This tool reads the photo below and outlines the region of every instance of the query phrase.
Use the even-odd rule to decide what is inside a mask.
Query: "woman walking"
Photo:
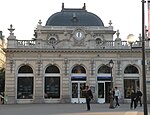
[[[93,100],[93,95],[91,90],[89,86],[86,86],[84,92],[85,90],[85,95],[87,107],[87,111],[90,111],[90,102],[92,98]]]

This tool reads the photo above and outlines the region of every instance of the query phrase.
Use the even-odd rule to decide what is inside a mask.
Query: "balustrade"
[[[118,48],[118,44],[115,43],[118,43],[117,41],[106,41],[98,47],[98,43],[97,45],[96,42],[93,42],[89,44],[86,44],[90,46],[79,46],[82,50],[82,48],[84,49],[88,48],[86,49],[93,49],[94,46],[95,48],[96,49],[102,49],[103,46],[103,49],[129,49],[131,48],[129,44],[128,45],[127,41],[120,41],[119,44],[119,46]],[[53,44],[49,44],[48,45],[47,40],[39,40],[41,41],[35,40],[16,40],[16,46],[14,47],[13,45],[13,48],[42,48],[54,49]],[[67,46],[62,47],[64,46],[58,44],[61,44],[65,41],[59,41],[56,45],[55,43],[55,48],[58,49],[69,49],[67,48],[72,49],[70,48],[75,49],[74,46],[70,45],[74,43],[71,42],[68,42]],[[139,48],[141,48],[142,44],[141,41],[137,41],[133,43],[132,47]],[[150,49],[149,41],[147,41],[147,43],[145,45],[146,49]],[[73,47],[70,47],[71,46]]]

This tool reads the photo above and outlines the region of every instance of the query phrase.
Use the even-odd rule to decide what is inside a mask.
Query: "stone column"
[[[62,82],[62,90],[61,103],[70,103],[71,99],[69,92],[70,90],[70,85],[71,87],[70,83],[69,68],[69,63],[68,59],[64,59],[63,67],[62,70],[63,68]]]
[[[35,94],[34,104],[35,103],[43,103],[44,102],[43,95],[43,84],[45,83],[43,83],[42,68],[42,64],[41,60],[37,60],[35,71],[36,74],[34,78],[35,78],[35,86],[34,84],[35,88],[34,86]]]
[[[16,88],[16,84],[17,76],[14,75],[16,75],[14,69],[15,64],[14,66],[14,60],[8,60],[7,58],[6,63],[6,69],[7,67],[5,74],[5,95],[9,96],[8,97],[8,102],[6,103],[11,104],[17,103],[16,102],[15,96]]]

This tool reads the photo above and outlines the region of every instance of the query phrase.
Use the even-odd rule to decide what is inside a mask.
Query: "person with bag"
[[[142,106],[141,97],[142,97],[142,93],[139,89],[138,87],[137,90],[136,95],[137,93],[136,102],[138,106],[138,102],[140,102],[140,108]]]
[[[90,111],[90,102],[92,98],[93,100],[93,95],[91,90],[89,86],[87,86],[89,85],[85,86],[85,90],[84,90],[86,101],[87,107],[87,111]]]
[[[115,108],[114,105],[114,98],[115,92],[113,87],[112,89],[110,89],[109,95],[110,99],[110,103],[109,107],[110,109],[114,109]]]
[[[136,100],[136,94],[134,90],[131,90],[131,95],[130,96],[131,100],[130,109],[132,109],[133,107],[134,104],[134,109],[137,107]]]

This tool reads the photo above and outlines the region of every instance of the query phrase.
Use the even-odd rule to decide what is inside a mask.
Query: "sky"
[[[44,26],[48,18],[53,14],[57,12],[60,12],[62,8],[62,3],[64,3],[64,7],[67,8],[82,8],[85,2],[86,4],[86,8],[88,12],[91,12],[95,14],[100,17],[104,24],[104,26],[109,26],[109,20],[113,21],[112,22],[112,26],[114,27],[114,31],[115,31],[119,30],[120,34],[120,38],[123,40],[127,40],[126,39],[129,34],[134,34],[137,38],[142,31],[142,23],[141,25],[142,19],[142,5],[141,0],[1,0],[0,3],[0,31],[3,31],[4,38],[7,39],[9,35],[8,27],[9,29],[11,23],[15,29],[14,34],[18,40],[30,40],[33,38],[34,30],[35,29],[40,19],[42,22],[43,27]],[[147,3],[145,3],[145,24],[147,27],[148,14],[148,10]],[[114,40],[116,37],[116,35],[114,35]]]

